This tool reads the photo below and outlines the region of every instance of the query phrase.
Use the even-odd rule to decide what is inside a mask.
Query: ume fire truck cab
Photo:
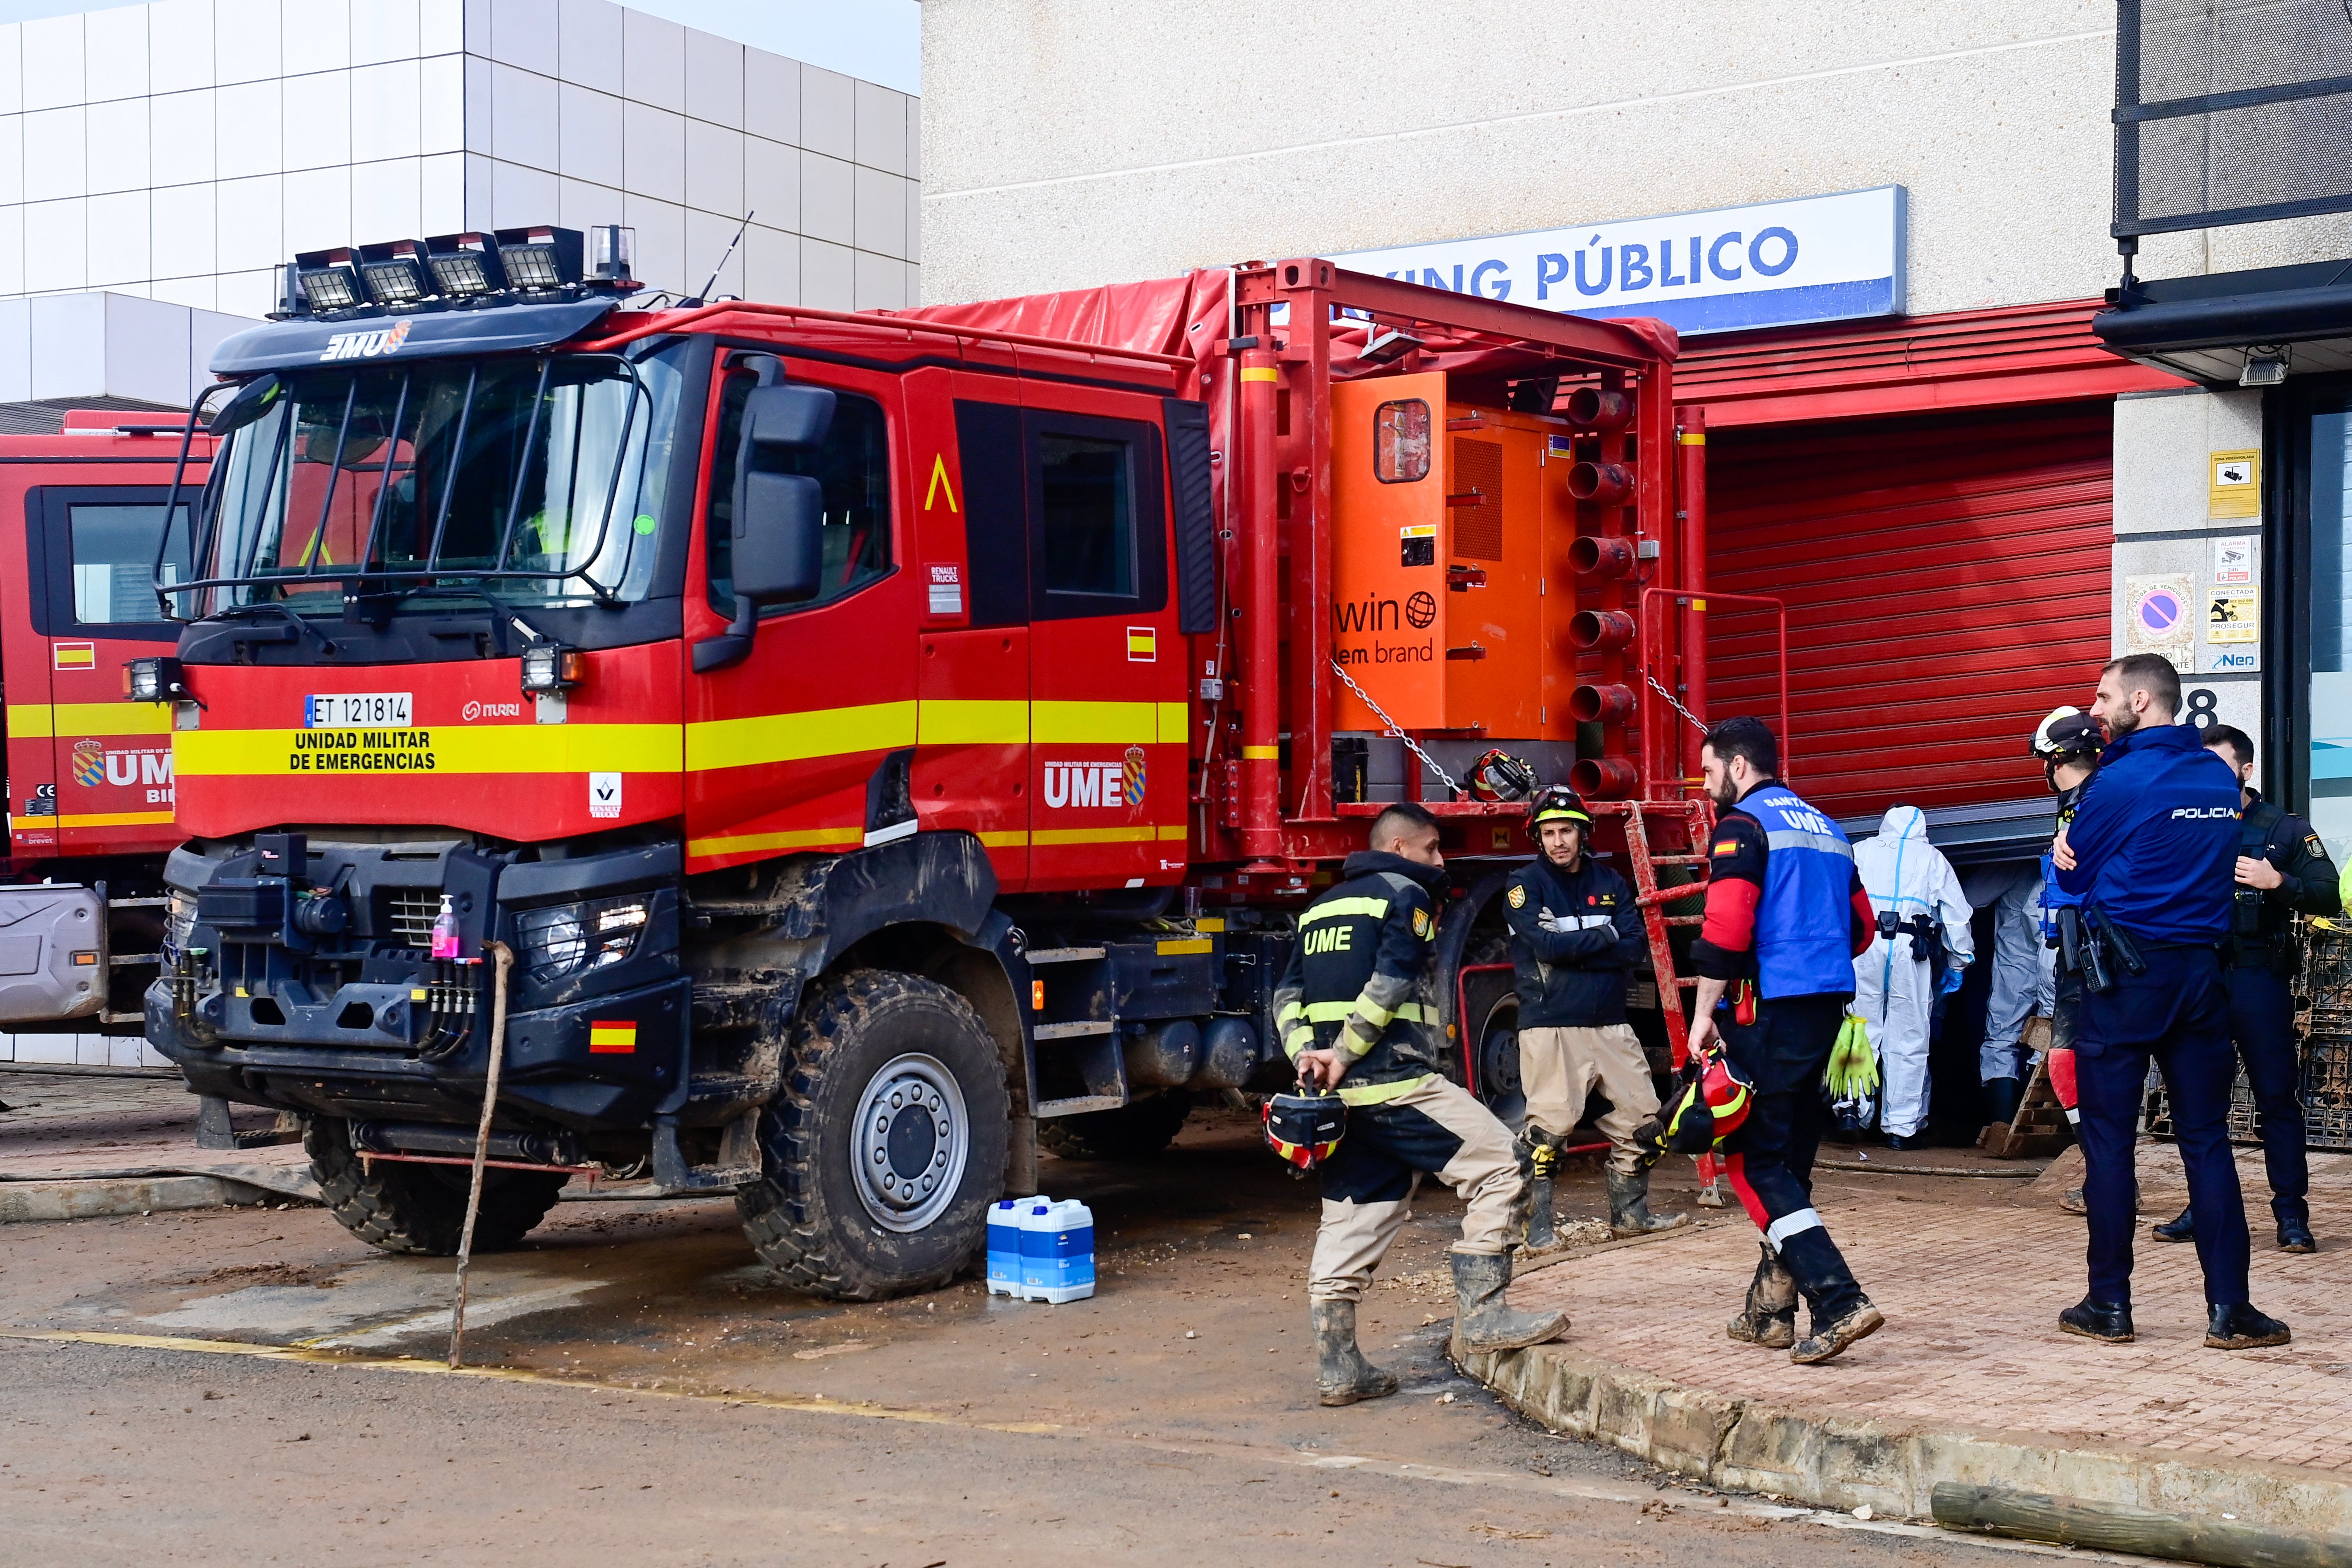
[[[126,410],[68,410],[57,433],[0,436],[0,665],[8,837],[0,847],[0,1033],[103,1034],[134,1041],[144,1025],[141,995],[157,973],[164,920],[163,858],[177,842],[168,710],[122,702],[125,661],[168,653],[177,637],[152,589],[160,560],[165,577],[185,579],[189,544],[185,506],[166,538],[166,504],[182,456],[184,415]],[[211,443],[199,436],[189,444],[186,473],[201,480]]]
[[[201,498],[176,656],[142,673],[170,706],[179,794],[172,969],[147,992],[148,1036],[201,1092],[298,1111],[329,1205],[359,1236],[390,1249],[452,1250],[493,1046],[491,942],[515,952],[480,1236],[490,1246],[528,1231],[574,1175],[646,1176],[667,1192],[734,1191],[756,1250],[799,1286],[856,1299],[940,1285],[975,1257],[991,1200],[1033,1188],[1036,1145],[1099,1155],[1165,1144],[1196,1095],[1288,1080],[1265,1008],[1299,910],[1387,798],[1451,795],[1403,753],[1503,746],[1606,800],[1645,890],[1661,828],[1686,868],[1703,846],[1705,807],[1685,797],[1693,738],[1661,694],[1687,688],[1676,645],[1701,447],[1673,421],[1670,333],[1651,324],[1583,321],[1287,260],[1125,288],[894,315],[727,301],[629,310],[625,232],[537,228],[305,255],[289,270],[285,319],[223,344],[209,431],[224,443]],[[1441,941],[1461,1074],[1500,1096],[1512,1070],[1496,893],[1524,847],[1512,802],[1437,797],[1458,889]],[[1673,995],[1664,923],[1652,949]],[[1652,1015],[1678,1042],[1680,1007]]]

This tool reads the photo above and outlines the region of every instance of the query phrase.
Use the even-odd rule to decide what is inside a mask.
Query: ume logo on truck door
[[[1120,809],[1139,806],[1145,800],[1148,762],[1142,746],[1129,746],[1122,762],[1047,762],[1044,763],[1044,804],[1050,809],[1072,808]]]

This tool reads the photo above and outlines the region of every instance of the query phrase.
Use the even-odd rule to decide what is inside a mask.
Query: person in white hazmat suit
[[[1991,987],[1979,1065],[1988,1122],[2010,1122],[2015,1115],[2025,1069],[2021,1058],[2021,1037],[2027,1021],[2036,1014],[2048,1018],[2054,1011],[2055,953],[2042,938],[2042,885],[2038,868],[2029,865],[1995,900]]]
[[[1887,810],[1877,836],[1854,845],[1855,868],[1878,919],[1872,946],[1854,961],[1856,983],[1855,1012],[1863,1017],[1881,1061],[1885,1094],[1880,1123],[1891,1148],[1915,1147],[1928,1117],[1930,1013],[1939,990],[1957,990],[1962,972],[1973,955],[1969,907],[1952,866],[1928,840],[1925,815],[1918,807],[1898,805]]]

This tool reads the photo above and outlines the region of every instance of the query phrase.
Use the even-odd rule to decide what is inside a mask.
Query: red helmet
[[[1654,1124],[1656,1130],[1650,1139],[1652,1160],[1670,1152],[1695,1155],[1712,1152],[1745,1121],[1752,1106],[1752,1087],[1748,1079],[1717,1049],[1696,1052],[1681,1070],[1679,1084]]]

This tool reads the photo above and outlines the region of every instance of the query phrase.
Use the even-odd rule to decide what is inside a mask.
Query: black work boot
[[[2228,1351],[2284,1345],[2291,1342],[2292,1333],[2287,1324],[2265,1315],[2247,1302],[2224,1305],[2209,1304],[2209,1325],[2203,1342],[2206,1347]]]
[[[1566,1312],[1523,1311],[1508,1306],[1505,1293],[1512,1274],[1511,1258],[1507,1254],[1454,1252],[1449,1255],[1458,1301],[1452,1342],[1454,1355],[1525,1348],[1561,1338],[1570,1327]]]
[[[1798,1294],[1795,1278],[1768,1245],[1759,1244],[1761,1258],[1748,1291],[1742,1311],[1727,1324],[1727,1335],[1735,1341],[1774,1349],[1788,1349],[1795,1343],[1794,1313]]]
[[[2063,1310],[2059,1316],[2062,1331],[2111,1343],[2130,1343],[2137,1338],[2128,1302],[2098,1302],[2086,1296],[2082,1302]]]
[[[2150,1234],[2158,1240],[2172,1243],[2192,1243],[2195,1237],[2192,1210],[2189,1206],[2186,1206],[2172,1221],[2152,1225]]]
[[[1689,1223],[1688,1214],[1652,1215],[1648,1208],[1649,1174],[1645,1170],[1625,1176],[1612,1168],[1605,1171],[1605,1184],[1610,1207],[1610,1227],[1613,1237],[1623,1238],[1670,1230]]]
[[[2014,1077],[2002,1077],[1983,1081],[1986,1124],[2009,1124],[2014,1121],[2020,1098],[2020,1080]]]
[[[1396,1376],[1370,1363],[1358,1347],[1356,1330],[1356,1303],[1348,1300],[1315,1300],[1310,1307],[1318,1360],[1318,1390],[1322,1405],[1338,1406],[1395,1394],[1399,1386]]]
[[[1825,1322],[1818,1312],[1813,1318],[1811,1333],[1790,1351],[1790,1362],[1800,1364],[1813,1364],[1829,1361],[1883,1325],[1884,1316],[1865,1297],[1857,1297],[1855,1303],[1835,1318]]]
[[[1521,1253],[1531,1258],[1559,1252],[1564,1245],[1558,1236],[1555,1210],[1555,1181],[1559,1162],[1559,1142],[1530,1121],[1522,1131],[1518,1152],[1525,1186],[1523,1200],[1528,1209]]]
[[[2274,1200],[2273,1206],[2276,1222],[2276,1237],[2279,1249],[2287,1253],[2308,1254],[2318,1251],[2315,1239],[2309,1226],[2307,1201],[2299,1199]]]

